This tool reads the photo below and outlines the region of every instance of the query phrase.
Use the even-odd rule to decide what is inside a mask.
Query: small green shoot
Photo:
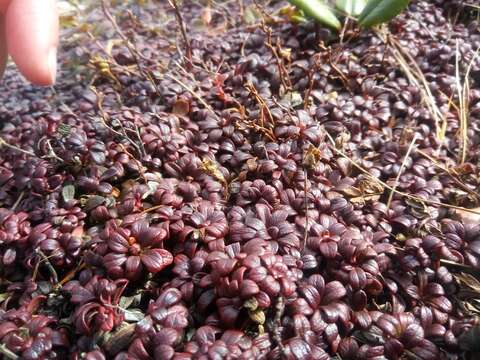
[[[340,22],[332,10],[321,0],[290,0],[290,2],[303,12],[305,15],[310,17],[322,24],[334,29],[339,30],[341,29],[341,24]]]
[[[363,28],[369,28],[389,21],[395,17],[408,6],[410,0],[336,0],[332,5],[330,1],[319,0],[288,0],[299,10],[306,16],[311,18],[324,25],[338,31],[343,27],[337,15],[347,16],[356,20],[359,25]]]

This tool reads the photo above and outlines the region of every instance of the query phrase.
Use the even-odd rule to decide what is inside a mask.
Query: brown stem
[[[443,259],[440,259],[440,264],[450,269],[453,269],[471,274],[476,276],[480,276],[480,271],[470,266],[463,264]]]
[[[38,248],[37,253],[41,256],[43,263],[44,261],[46,265],[53,278],[53,279],[55,286],[58,282],[58,276],[54,268],[50,262],[47,256],[39,249]]]
[[[75,277],[76,273],[86,267],[86,264],[82,262],[81,264],[74,269],[73,269],[59,282],[55,285],[54,289],[58,290],[61,287],[66,283]]]
[[[396,193],[399,196],[417,201],[421,203],[432,205],[440,207],[453,209],[460,210],[474,214],[480,215],[480,212],[474,209],[470,209],[459,206],[443,203],[439,201],[424,199],[417,196],[406,193],[395,189],[383,181],[371,175],[369,171],[364,168],[356,161],[352,159],[342,151],[336,147],[335,141],[329,133],[324,132],[331,144],[330,148],[336,153],[340,155],[346,159],[356,168],[363,173],[370,179],[375,182],[381,185],[385,188]]]
[[[177,21],[185,44],[186,56],[188,61],[186,64],[188,68],[191,68],[192,62],[192,53],[191,44],[187,36],[186,27],[182,16],[178,6],[176,0],[168,0],[170,4],[174,10]]]
[[[304,201],[305,214],[306,218],[305,229],[303,242],[302,247],[302,252],[305,251],[306,246],[308,237],[309,227],[309,221],[308,206],[307,185],[308,179],[308,175],[306,167],[304,167],[304,195],[305,196]]]
[[[285,301],[283,297],[279,297],[275,306],[275,314],[272,327],[273,337],[280,349],[283,355],[285,351],[284,346],[282,341],[281,326],[281,321],[285,308]]]
[[[113,26],[116,32],[121,38],[124,41],[127,48],[136,62],[138,68],[141,74],[143,74],[154,87],[157,93],[160,94],[160,90],[157,85],[150,73],[144,69],[143,65],[141,64],[140,59],[144,60],[149,61],[149,59],[141,54],[136,48],[130,41],[120,28],[118,24],[113,16],[110,12],[108,8],[106,0],[102,0],[102,9],[105,16]]]
[[[25,194],[25,191],[22,191],[13,205],[11,209],[11,211],[15,211],[15,210],[22,200]]]

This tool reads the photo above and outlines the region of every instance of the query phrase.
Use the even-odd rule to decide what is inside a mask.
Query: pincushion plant
[[[345,17],[344,44],[330,44],[330,31],[311,32],[316,26],[294,26],[275,14],[285,11],[277,1],[211,1],[208,12],[204,1],[184,0],[180,10],[186,32],[192,56],[184,62],[182,36],[174,36],[174,15],[168,1],[116,1],[111,11],[96,6],[63,34],[70,37],[59,58],[63,70],[55,90],[31,87],[9,69],[0,87],[0,204],[0,359],[25,360],[233,359],[451,360],[476,359],[480,332],[480,227],[477,214],[480,164],[480,89],[472,85],[469,91],[468,145],[465,164],[457,164],[459,127],[457,109],[455,52],[469,63],[480,41],[478,22],[449,24],[453,6],[463,1],[417,0],[390,27],[390,46],[386,52],[381,36],[354,35],[364,5],[349,2],[351,17],[338,10],[340,25]],[[435,119],[418,86],[399,67],[396,53],[404,49],[405,67],[416,63],[431,91],[432,100],[445,117],[445,143],[437,142]],[[89,60],[101,57],[110,68],[108,77]],[[242,13],[257,16],[253,21],[228,15]],[[480,63],[472,63],[472,75],[480,69]]]
[[[336,14],[345,15],[355,18],[359,25],[364,28],[368,28],[391,20],[407,7],[409,0],[368,0],[336,0],[333,5],[326,1],[318,0],[289,0],[292,4],[296,6],[300,12],[322,24],[337,30],[341,29],[341,23]]]

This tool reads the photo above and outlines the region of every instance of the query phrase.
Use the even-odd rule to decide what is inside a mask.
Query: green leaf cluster
[[[350,17],[355,18],[359,25],[364,28],[368,28],[379,24],[387,22],[392,19],[408,6],[410,0],[335,0],[333,5],[321,0],[289,0],[291,4],[295,5],[304,15],[309,17],[324,25],[337,30],[341,29],[341,23],[337,16],[339,14],[347,15]]]

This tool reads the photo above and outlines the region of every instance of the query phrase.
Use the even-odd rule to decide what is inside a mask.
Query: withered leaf
[[[117,331],[116,331],[107,338],[103,344],[104,347],[109,354],[115,355],[124,349],[128,347],[133,337],[136,324],[134,323],[128,324],[130,323],[122,323]]]
[[[172,113],[176,115],[185,116],[190,112],[190,105],[188,101],[184,99],[180,98],[178,99],[177,99],[172,109]]]
[[[480,223],[480,208],[473,208],[475,209],[470,209],[470,211],[459,209],[455,209],[454,213],[457,218],[463,222],[468,223],[472,223],[476,224]]]

